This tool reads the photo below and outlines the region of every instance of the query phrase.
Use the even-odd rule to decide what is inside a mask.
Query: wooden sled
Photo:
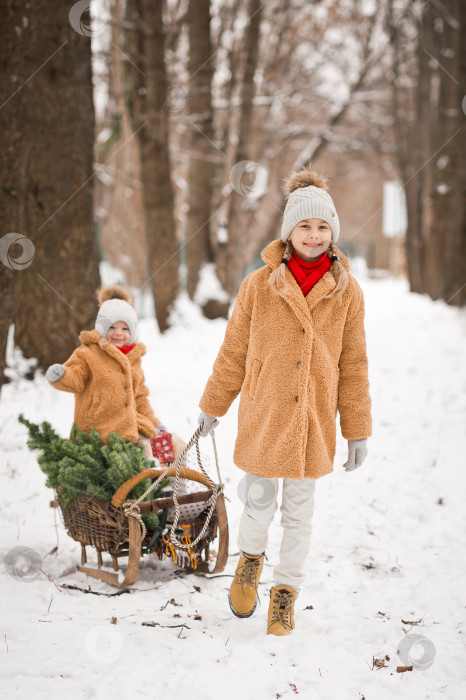
[[[205,533],[197,544],[189,546],[200,534],[207,518],[208,502],[213,492],[208,479],[205,475],[187,467],[179,469],[179,477],[204,485],[205,489],[195,493],[189,493],[177,498],[179,505],[206,502],[206,509],[191,522],[179,522],[176,532],[177,539],[185,545],[185,550],[180,549],[170,541],[169,534],[162,531],[154,542],[154,533],[146,533],[143,539],[141,524],[136,517],[126,515],[122,504],[135,503],[126,499],[134,486],[148,478],[157,479],[165,472],[161,469],[147,469],[128,480],[117,490],[110,502],[84,495],[79,495],[73,507],[64,509],[59,502],[54,501],[51,505],[60,506],[65,526],[70,536],[81,543],[82,553],[79,571],[117,587],[132,586],[137,580],[141,558],[144,553],[155,554],[160,560],[171,558],[178,566],[199,574],[219,573],[224,569],[228,555],[229,533],[224,497],[221,486],[217,486],[217,501]],[[175,505],[172,497],[140,502],[138,506],[140,514],[155,512],[163,524],[163,514]],[[102,570],[102,551],[111,555],[115,572],[119,571],[118,558],[129,557],[124,579],[120,580],[119,574]],[[86,545],[93,545],[97,550],[98,569],[87,567]],[[173,478],[177,472],[174,465],[164,476]],[[216,553],[211,548],[211,544],[218,539]],[[166,528],[172,527],[167,523]]]

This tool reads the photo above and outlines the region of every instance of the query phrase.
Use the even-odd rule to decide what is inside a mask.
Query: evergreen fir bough
[[[41,450],[38,460],[40,468],[47,476],[46,485],[56,490],[58,499],[65,509],[71,507],[80,493],[106,501],[110,501],[117,489],[130,478],[145,469],[153,467],[152,463],[144,457],[142,448],[113,432],[109,434],[107,446],[103,444],[97,430],[93,428],[89,433],[80,430],[74,424],[69,440],[60,437],[47,421],[38,425],[31,423],[21,415],[17,419],[27,427],[29,437],[27,443],[30,450]],[[151,479],[146,479],[134,487],[127,498],[138,499],[150,485]],[[149,532],[155,531],[160,523],[155,513],[141,515]],[[163,482],[147,496],[146,500],[156,499],[167,482]]]

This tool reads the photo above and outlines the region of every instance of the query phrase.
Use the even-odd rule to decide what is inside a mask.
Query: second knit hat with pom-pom
[[[95,325],[95,329],[105,338],[111,325],[119,321],[125,322],[130,330],[130,343],[134,343],[137,338],[137,313],[131,303],[132,300],[129,292],[118,285],[113,285],[99,288],[96,294],[100,306]]]
[[[281,238],[285,244],[292,230],[299,222],[309,218],[318,218],[329,224],[333,234],[333,242],[338,241],[340,230],[340,223],[333,200],[327,190],[325,178],[310,169],[306,169],[292,174],[285,184],[284,190],[288,198],[285,208],[281,234]]]

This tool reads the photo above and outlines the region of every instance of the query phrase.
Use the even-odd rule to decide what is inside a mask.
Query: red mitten
[[[150,440],[152,449],[153,456],[159,459],[160,462],[166,464],[175,460],[175,455],[171,433],[164,431],[159,431],[158,435]]]

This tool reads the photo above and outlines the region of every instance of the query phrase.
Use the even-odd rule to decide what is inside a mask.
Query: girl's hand
[[[362,464],[366,457],[368,453],[367,448],[367,439],[362,439],[360,440],[348,440],[348,458],[347,462],[343,466],[346,471],[351,471],[357,468]]]
[[[206,437],[210,431],[215,429],[219,423],[217,418],[208,415],[203,412],[202,411],[198,419],[198,422],[202,429],[201,436]]]
[[[66,370],[65,366],[61,364],[55,363],[48,368],[45,375],[46,379],[50,382],[55,382],[60,380],[64,375]]]

